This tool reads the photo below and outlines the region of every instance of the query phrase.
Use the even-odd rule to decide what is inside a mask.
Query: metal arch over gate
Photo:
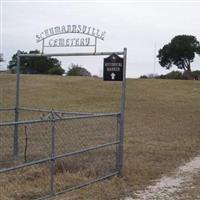
[[[58,53],[44,54],[46,53],[38,54],[22,54],[21,55],[19,51],[17,55],[16,86],[16,103],[14,111],[15,111],[15,122],[4,122],[0,123],[0,129],[9,126],[14,126],[13,151],[13,156],[16,161],[19,156],[19,128],[22,126],[26,126],[39,123],[50,123],[51,129],[51,133],[50,156],[28,162],[17,164],[19,165],[6,168],[0,169],[0,174],[7,173],[33,166],[42,164],[46,163],[50,163],[50,191],[46,194],[36,198],[37,200],[44,199],[69,191],[75,190],[96,182],[116,175],[118,176],[122,176],[123,162],[123,154],[124,132],[124,121],[125,107],[126,85],[126,68],[127,50],[125,47],[123,51],[113,52],[101,52],[87,53]],[[109,62],[105,63],[107,59],[104,59],[104,67],[109,67],[111,68],[106,68],[108,77],[110,77],[110,81],[121,81],[121,99],[120,108],[119,112],[113,113],[71,113],[63,111],[50,111],[39,109],[26,108],[20,107],[20,59],[23,57],[42,57],[40,56],[52,57],[52,56],[56,57],[63,56],[67,57],[74,56],[109,56]],[[115,169],[108,173],[101,175],[101,176],[81,184],[78,184],[72,187],[56,191],[55,184],[55,163],[60,159],[62,159],[92,151],[101,149],[112,146],[116,146],[116,158]],[[116,138],[114,140],[93,146],[76,150],[77,151],[63,152],[57,155],[55,151],[56,147],[56,124],[70,120],[96,119],[103,117],[113,117],[117,119]],[[22,110],[31,111],[37,111],[49,113],[47,118],[38,120],[22,121],[19,120],[19,115]],[[123,72],[122,73],[119,79],[114,80],[118,75],[119,71]],[[121,60],[120,64],[114,61]],[[109,78],[104,78],[104,80],[109,80]],[[69,116],[69,114],[73,114],[73,116]]]
[[[97,44],[97,40],[104,40],[104,39],[106,32],[104,31],[100,31],[100,29],[89,26],[83,25],[64,25],[60,26],[53,27],[46,29],[42,32],[40,34],[36,35],[36,39],[37,43],[41,42],[42,40],[42,53],[44,53],[44,48],[47,47],[94,47],[94,51],[96,54]],[[52,37],[60,35],[64,35],[62,34],[81,34],[89,37],[77,38],[66,38],[68,39],[60,38],[52,39]],[[92,36],[94,38],[94,42],[90,41]],[[48,40],[46,45],[45,42],[48,38],[49,42]]]

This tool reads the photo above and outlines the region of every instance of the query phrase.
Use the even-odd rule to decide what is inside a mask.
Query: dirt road
[[[184,199],[191,200],[200,200],[200,192],[199,188],[200,184],[200,156],[198,156],[194,158],[189,162],[182,166],[181,166],[168,176],[163,176],[161,179],[157,180],[146,188],[145,190],[135,192],[135,196],[133,197],[128,197],[123,200],[186,200]]]

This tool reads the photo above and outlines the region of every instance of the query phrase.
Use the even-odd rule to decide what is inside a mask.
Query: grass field
[[[119,199],[128,196],[134,196],[134,191],[143,189],[154,180],[159,178],[164,174],[170,174],[175,168],[188,161],[195,156],[200,154],[200,81],[194,81],[156,80],[140,80],[128,79],[127,84],[126,114],[125,129],[125,164],[122,178],[115,177],[111,179],[90,186],[81,190],[56,197],[57,200],[72,199],[87,199],[92,200],[103,199],[107,200],[114,199]],[[68,77],[48,76],[36,76],[24,75],[21,79],[21,105],[33,107],[62,109],[70,111],[103,112],[108,112],[119,111],[119,107],[120,83],[104,82],[100,79],[94,78]],[[2,106],[13,106],[14,88],[13,88],[15,79],[13,75],[0,76],[0,97]],[[200,194],[198,187],[194,187],[191,191],[185,191],[185,193],[192,194],[191,199],[195,199]],[[193,185],[200,185],[198,177]],[[72,181],[74,176],[69,176]],[[30,191],[29,185],[26,191]]]

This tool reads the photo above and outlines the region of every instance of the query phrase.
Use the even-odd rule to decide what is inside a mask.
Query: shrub
[[[91,76],[91,73],[81,66],[76,64],[71,64],[71,65],[68,70],[67,73],[68,76]]]
[[[139,77],[141,78],[139,79],[145,79],[149,78],[145,75],[143,75]]]
[[[179,71],[173,71],[165,75],[166,77],[166,79],[183,79],[183,74]]]
[[[54,67],[48,70],[48,74],[59,75],[61,75],[66,71],[60,67]]]
[[[192,77],[196,80],[200,80],[200,70],[195,70],[197,71],[192,71]]]

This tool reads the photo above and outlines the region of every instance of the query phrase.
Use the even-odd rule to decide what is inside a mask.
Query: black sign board
[[[119,57],[117,54],[113,54],[108,57],[104,59],[104,68],[103,77],[104,81],[123,81],[123,58]]]

